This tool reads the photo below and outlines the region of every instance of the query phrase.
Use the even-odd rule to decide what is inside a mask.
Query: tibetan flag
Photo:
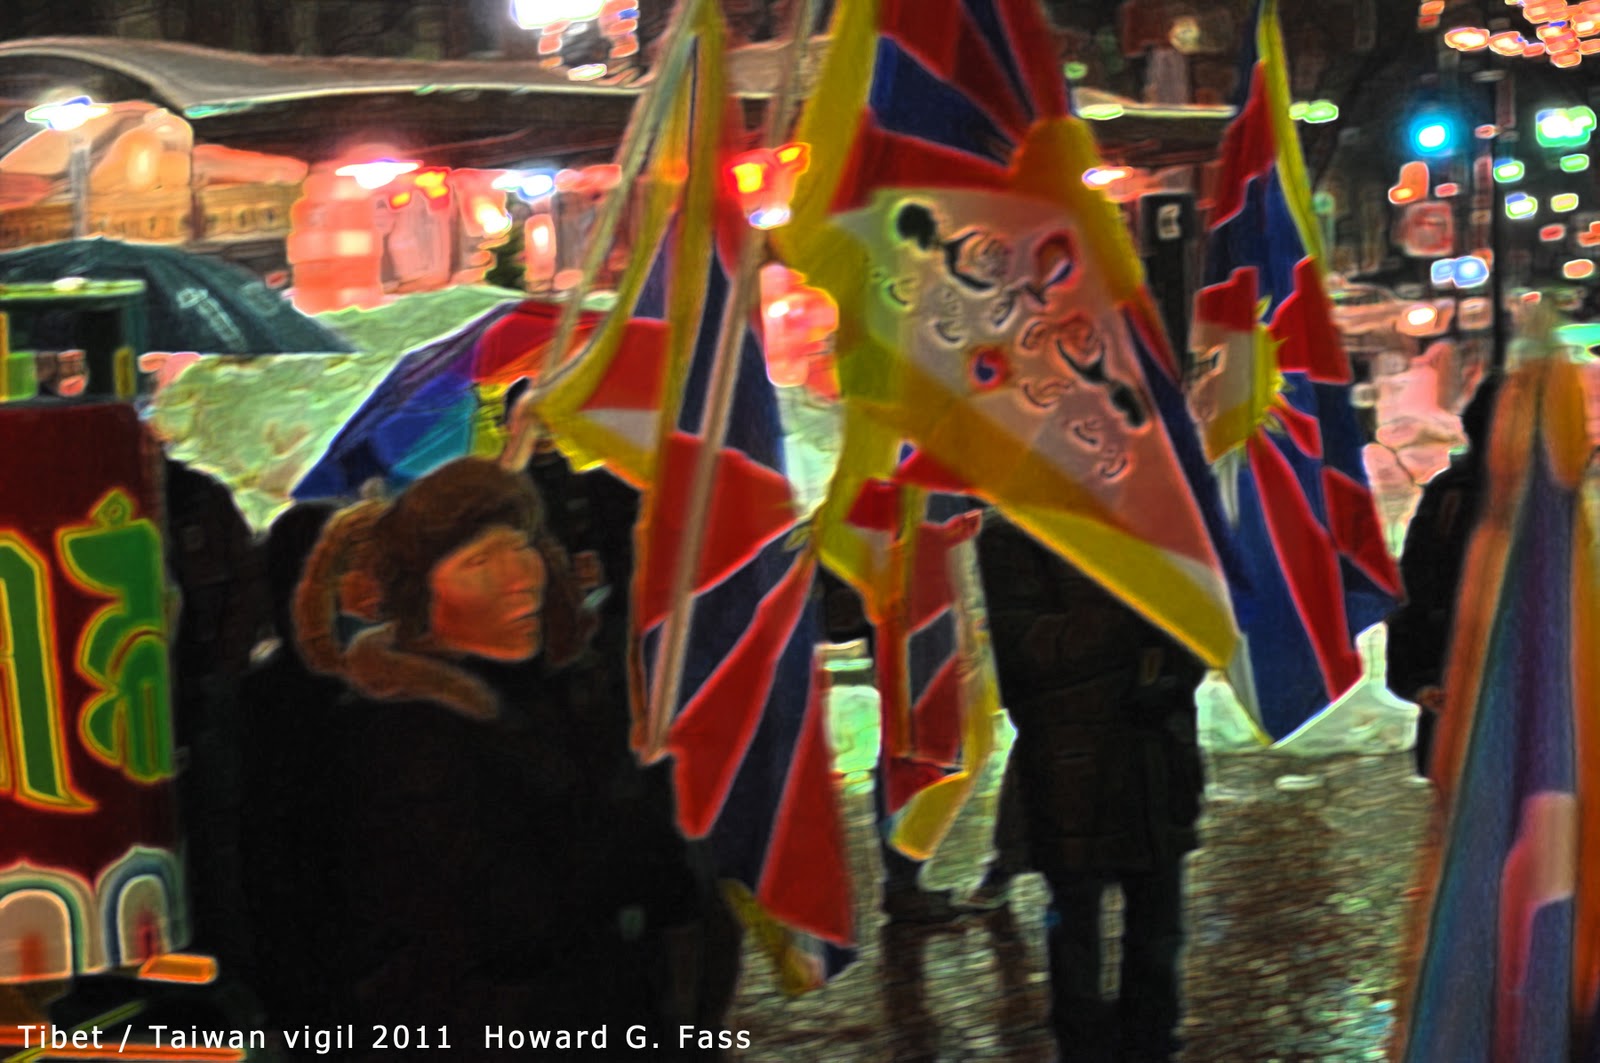
[[[846,428],[834,493],[819,514],[823,560],[865,594],[881,583],[870,553],[847,528],[848,513],[867,481],[892,477],[902,445],[910,444],[947,483],[990,503],[1219,667],[1232,657],[1236,639],[1228,588],[1183,452],[1197,442],[1186,414],[1172,421],[1161,408],[1151,377],[1174,381],[1178,372],[1116,205],[1082,179],[1098,163],[1088,131],[1069,111],[1052,35],[1035,0],[866,0],[836,6],[829,53],[796,137],[812,146],[811,167],[798,181],[793,223],[774,234],[784,260],[838,302],[838,361]]]
[[[1243,578],[1233,582],[1234,606],[1242,626],[1243,652],[1229,669],[1230,681],[1270,741],[1283,738],[1350,689],[1364,674],[1354,637],[1389,615],[1400,591],[1398,572],[1385,544],[1361,457],[1364,439],[1351,402],[1352,370],[1331,317],[1309,206],[1309,187],[1292,121],[1275,0],[1262,0],[1241,69],[1241,105],[1224,138],[1220,177],[1212,206],[1203,289],[1197,295],[1193,342],[1204,374],[1193,389],[1192,402],[1231,507],[1228,535]]]
[[[670,611],[673,569],[683,537],[698,530],[704,538],[692,584],[693,602],[682,681],[675,697],[668,747],[674,759],[680,824],[688,836],[709,838],[722,874],[743,884],[767,916],[826,945],[815,950],[814,983],[840,968],[853,935],[849,874],[826,725],[826,674],[820,667],[821,618],[814,592],[815,550],[783,466],[782,428],[762,349],[749,322],[744,325],[727,435],[718,457],[709,513],[687,513],[686,502],[703,438],[710,370],[729,285],[721,254],[714,251],[689,373],[672,431],[665,437],[637,537],[639,558],[632,605],[646,691],[651,689]]]
[[[1446,701],[1434,763],[1445,822],[1408,1021],[1406,1063],[1565,1063],[1600,1059],[1600,664],[1600,547],[1580,496],[1591,444],[1586,440],[1578,369],[1558,354],[1521,369],[1506,381],[1491,430],[1489,495],[1467,554],[1445,683]]]
[[[884,555],[870,569],[889,578],[862,597],[875,631],[876,675],[880,698],[881,774],[891,844],[916,860],[930,857],[953,824],[993,749],[994,719],[1000,710],[997,674],[989,647],[981,587],[977,576],[975,538],[981,526],[981,507],[960,495],[936,493],[900,482],[872,480],[862,489],[848,519],[867,549]]]
[[[721,62],[721,24],[714,5],[701,4],[693,85],[685,87],[657,143],[638,247],[652,250],[631,264],[621,282],[616,311],[595,326],[583,349],[553,371],[536,396],[538,415],[577,465],[603,463],[645,491],[635,538],[635,570],[630,602],[636,745],[643,746],[645,692],[652,690],[672,608],[675,570],[685,536],[702,539],[689,585],[693,599],[680,686],[667,698],[679,825],[687,836],[709,840],[721,878],[734,881],[738,907],[782,968],[785,986],[799,990],[819,984],[849,963],[854,933],[846,850],[826,730],[827,684],[815,654],[823,635],[814,596],[815,548],[783,466],[782,427],[763,352],[750,322],[738,323],[737,372],[724,441],[716,454],[709,511],[688,512],[695,467],[704,448],[711,376],[740,240],[749,231],[734,206],[722,199],[721,167],[732,144]]]

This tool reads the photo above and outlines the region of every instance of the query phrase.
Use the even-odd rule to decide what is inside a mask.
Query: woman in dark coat
[[[310,565],[299,626],[316,659],[334,655],[356,692],[338,715],[349,789],[342,878],[349,898],[347,934],[336,945],[360,1047],[376,1025],[408,1027],[414,1050],[424,1025],[436,1045],[442,1025],[460,1059],[520,1056],[511,1043],[486,1039],[486,1029],[605,1032],[607,1050],[627,1050],[626,1028],[644,1025],[663,1047],[675,1044],[676,1022],[690,1022],[668,968],[672,934],[697,918],[694,876],[669,802],[628,752],[626,710],[616,708],[585,644],[594,622],[583,611],[563,553],[545,536],[541,501],[526,478],[479,459],[462,459],[424,477],[376,519],[344,526],[380,588],[387,624],[360,636],[345,653],[332,650],[314,618],[344,566],[328,559],[345,551],[338,534]],[[397,1058],[392,1048],[372,1057]]]

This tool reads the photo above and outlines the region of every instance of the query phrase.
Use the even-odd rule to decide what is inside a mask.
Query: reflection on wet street
[[[1202,848],[1190,860],[1184,1061],[1237,1063],[1382,1059],[1394,1025],[1401,950],[1417,864],[1427,830],[1433,791],[1412,774],[1410,752],[1307,760],[1266,753],[1211,758]],[[1056,1054],[1045,1019],[1048,999],[1043,943],[1044,887],[1036,874],[1017,881],[1009,910],[936,928],[887,926],[877,907],[878,860],[868,794],[854,788],[846,794],[861,949],[859,962],[827,988],[797,999],[785,999],[766,960],[750,951],[732,1025],[752,1033],[746,1060],[910,1061],[1053,1060]],[[941,854],[923,874],[925,887],[971,890],[986,860],[1001,762],[998,757]],[[1107,897],[1106,927],[1117,930],[1119,903]],[[1107,991],[1115,993],[1115,946],[1108,955]]]

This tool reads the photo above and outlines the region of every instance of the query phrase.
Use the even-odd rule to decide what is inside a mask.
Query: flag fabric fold
[[[1576,367],[1557,355],[1517,371],[1500,396],[1491,435],[1489,499],[1466,556],[1459,610],[1446,673],[1446,702],[1434,763],[1446,827],[1421,928],[1425,930],[1407,1021],[1406,1063],[1566,1063],[1600,1055],[1600,711],[1600,576],[1596,570],[1597,543],[1580,495],[1589,452]]]
[[[817,657],[822,622],[813,596],[816,550],[784,469],[781,421],[760,343],[749,322],[738,323],[737,371],[725,440],[716,454],[709,511],[687,512],[695,468],[704,450],[711,373],[744,224],[731,225],[719,174],[732,143],[721,68],[720,20],[712,4],[701,4],[694,82],[679,89],[678,105],[658,138],[642,227],[651,237],[636,242],[650,254],[624,273],[616,312],[594,328],[585,346],[537,389],[537,412],[567,455],[580,465],[603,463],[643,490],[630,607],[636,744],[642,748],[646,692],[652,689],[671,613],[675,569],[685,537],[698,538],[683,675],[669,698],[668,750],[672,756],[680,826],[688,836],[709,841],[721,878],[733,881],[738,907],[783,971],[785,986],[798,991],[821,983],[850,962],[854,935],[848,865],[826,731],[827,685]]]
[[[1388,553],[1362,461],[1364,440],[1351,401],[1352,370],[1333,322],[1322,278],[1309,186],[1288,106],[1288,89],[1275,0],[1261,0],[1242,61],[1239,111],[1224,136],[1220,174],[1209,222],[1205,271],[1191,338],[1198,370],[1190,395],[1208,457],[1226,480],[1222,493],[1233,501],[1224,535],[1231,539],[1233,604],[1244,636],[1241,653],[1228,670],[1233,686],[1268,740],[1283,739],[1354,686],[1364,673],[1354,637],[1391,613],[1400,590],[1398,570]]]

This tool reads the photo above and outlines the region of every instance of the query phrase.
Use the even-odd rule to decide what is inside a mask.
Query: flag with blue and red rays
[[[816,552],[784,467],[782,428],[761,345],[750,321],[738,322],[735,381],[707,512],[688,512],[695,469],[705,445],[712,371],[730,288],[730,268],[752,231],[728,196],[722,174],[740,112],[724,106],[720,19],[713,4],[701,4],[695,25],[695,60],[653,149],[652,179],[645,184],[636,256],[620,280],[617,311],[597,327],[584,351],[556,369],[533,391],[534,408],[566,454],[581,465],[606,464],[645,492],[635,536],[635,568],[630,602],[636,749],[648,747],[645,711],[673,607],[676,566],[686,535],[701,539],[688,584],[692,599],[681,680],[665,701],[680,826],[689,837],[708,839],[721,878],[738,882],[739,909],[779,966],[786,989],[805,990],[841,970],[854,957],[850,881],[826,727],[827,684],[815,654],[823,634],[813,593]]]
[[[1417,929],[1425,932],[1406,1025],[1405,1063],[1593,1063],[1600,1058],[1600,777],[1600,547],[1580,496],[1592,445],[1586,437],[1579,371],[1558,352],[1513,374],[1500,394],[1491,433],[1487,503],[1465,558],[1460,602],[1445,679],[1446,700],[1433,765],[1447,827]]]
[[[721,873],[744,884],[764,915],[815,940],[788,938],[781,956],[786,978],[814,982],[837,972],[852,957],[853,925],[847,861],[826,731],[827,679],[815,652],[823,636],[815,595],[816,553],[784,468],[782,426],[761,346],[750,325],[745,324],[726,438],[718,458],[709,513],[691,514],[685,506],[703,436],[713,354],[729,284],[722,249],[713,249],[692,360],[676,422],[657,461],[646,520],[641,524],[632,618],[645,671],[641,688],[650,691],[671,603],[673,567],[682,538],[698,526],[705,536],[692,585],[693,601],[682,682],[675,698],[668,748],[674,758],[679,820],[687,836],[709,838]],[[642,316],[653,313],[648,289],[639,304]]]
[[[824,560],[869,599],[886,582],[875,568],[879,556],[849,518],[870,481],[908,480],[897,467],[900,448],[909,444],[938,475],[930,489],[961,491],[992,505],[1219,667],[1231,659],[1237,641],[1231,602],[1202,485],[1210,480],[1180,394],[1174,412],[1162,388],[1177,392],[1177,369],[1118,208],[1084,176],[1099,164],[1091,135],[1069,107],[1049,26],[1035,0],[859,0],[835,6],[829,53],[795,137],[812,146],[810,169],[797,181],[793,223],[773,235],[786,262],[835,299],[839,312],[838,368],[845,427],[838,470],[818,520]]]
[[[1288,90],[1275,0],[1262,0],[1246,37],[1237,114],[1226,132],[1210,219],[1203,287],[1197,296],[1192,342],[1202,369],[1191,396],[1207,450],[1230,503],[1231,533],[1244,578],[1230,585],[1244,643],[1228,674],[1242,701],[1271,741],[1284,738],[1355,685],[1364,673],[1354,637],[1391,613],[1400,590],[1398,571],[1385,545],[1362,459],[1364,440],[1351,400],[1352,371],[1329,311],[1303,159],[1288,108]]]

